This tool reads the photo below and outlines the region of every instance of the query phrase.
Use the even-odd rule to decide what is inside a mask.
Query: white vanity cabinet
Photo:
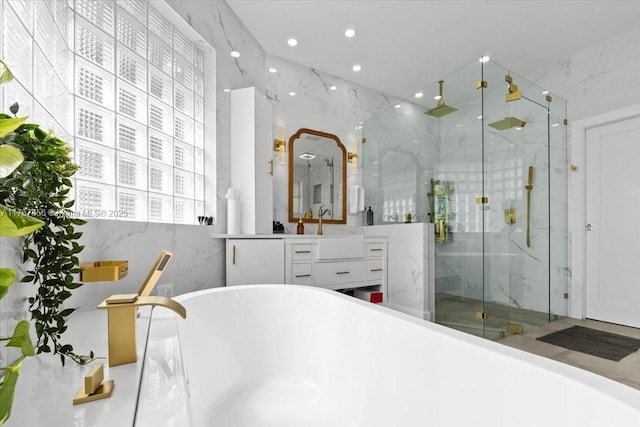
[[[227,286],[246,284],[276,284],[280,283],[313,286],[334,290],[347,290],[356,289],[383,294],[383,300],[386,301],[387,289],[387,237],[357,236],[273,236],[266,237],[226,237],[226,252]]]
[[[387,281],[386,263],[387,247],[386,238],[321,237],[304,239],[294,238],[285,239],[285,279],[286,283],[314,286],[335,290],[363,288],[386,295]]]
[[[244,238],[240,239],[226,239],[226,282],[227,286],[246,284],[279,284],[284,283],[284,243],[282,239],[251,239]]]

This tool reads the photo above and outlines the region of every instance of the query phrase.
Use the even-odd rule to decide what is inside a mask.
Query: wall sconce
[[[354,140],[352,140],[352,149],[353,151],[348,152],[348,160],[352,165],[352,172],[353,174],[357,174],[358,153],[357,150],[357,142],[354,138]]]
[[[279,163],[284,165],[285,161],[285,153],[286,149],[284,133],[284,126],[279,126],[279,136],[278,138],[274,140],[274,151],[278,152],[279,154]]]

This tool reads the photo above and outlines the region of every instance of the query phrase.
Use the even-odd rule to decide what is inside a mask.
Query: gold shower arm
[[[529,166],[528,171],[528,184],[524,186],[527,191],[527,222],[526,239],[526,243],[527,247],[531,247],[530,234],[530,223],[531,201],[531,191],[533,187],[532,185],[533,179],[533,166]]]

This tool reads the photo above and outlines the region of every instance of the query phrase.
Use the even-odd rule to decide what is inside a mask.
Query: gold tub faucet
[[[186,320],[186,309],[181,304],[167,297],[155,296],[140,296],[137,294],[124,294],[122,295],[114,295],[104,300],[97,308],[108,310],[108,354],[109,366],[116,366],[136,362],[137,358],[136,343],[136,319],[137,307],[146,305],[157,306],[162,306],[170,309]]]

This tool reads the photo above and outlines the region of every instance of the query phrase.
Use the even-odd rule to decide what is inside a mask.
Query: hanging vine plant
[[[29,308],[36,332],[36,352],[58,354],[64,366],[66,356],[82,365],[94,359],[93,351],[88,355],[79,355],[74,352],[72,345],[62,343],[61,338],[67,328],[66,321],[68,316],[74,312],[75,308],[64,308],[64,303],[81,284],[73,279],[80,271],[78,255],[84,247],[77,242],[82,233],[75,230],[76,226],[84,225],[86,221],[73,217],[72,207],[75,202],[68,198],[72,185],[71,178],[78,168],[69,157],[70,148],[50,132],[45,132],[36,124],[22,124],[3,139],[2,143],[20,149],[25,161],[6,179],[0,180],[0,203],[19,212],[25,213],[41,220],[46,225],[24,238],[22,262],[30,261],[33,267],[20,281],[38,285],[37,293],[28,299]],[[16,115],[19,107],[15,103],[10,109],[12,114]],[[13,119],[5,114],[0,114],[0,119]]]

